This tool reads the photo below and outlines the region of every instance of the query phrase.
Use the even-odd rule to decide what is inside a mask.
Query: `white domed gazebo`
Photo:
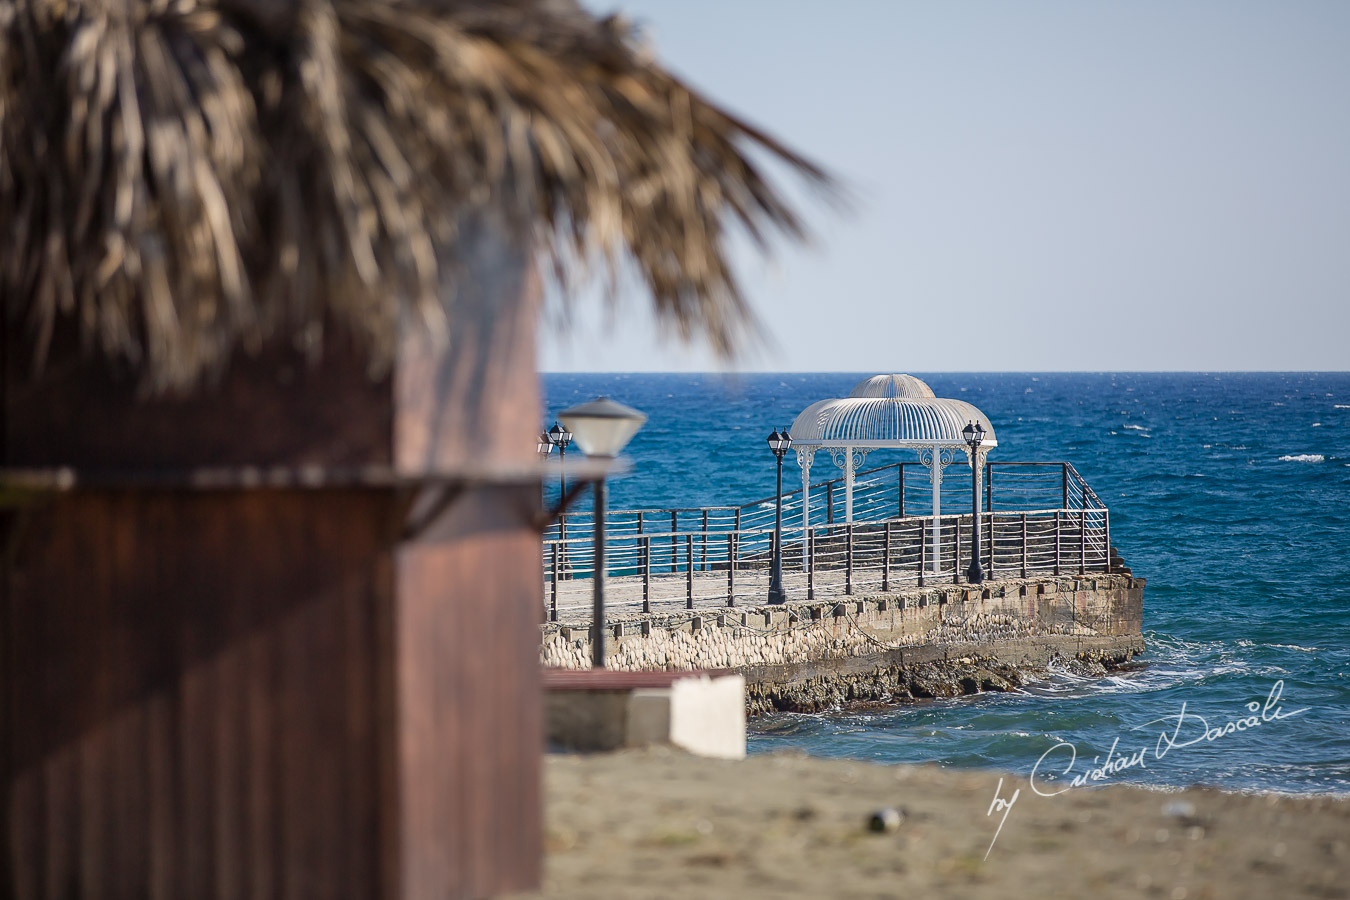
[[[876,375],[859,383],[846,398],[821,400],[808,406],[795,419],[789,431],[802,473],[802,506],[803,542],[810,523],[810,473],[816,451],[827,450],[835,464],[844,470],[846,522],[853,520],[853,479],[868,453],[876,449],[909,449],[917,451],[920,463],[929,469],[932,488],[932,514],[936,519],[941,513],[941,486],[944,469],[963,454],[980,477],[988,451],[997,446],[997,435],[987,416],[972,404],[953,399],[937,398],[925,382],[907,374]],[[961,431],[971,422],[983,424],[986,433],[974,459]],[[941,570],[939,535],[934,529],[931,560],[934,572]]]

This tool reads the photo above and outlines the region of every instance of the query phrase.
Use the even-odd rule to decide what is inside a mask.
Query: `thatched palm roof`
[[[758,146],[816,181],[823,173],[767,136],[719,109],[646,58],[620,20],[592,18],[569,0],[0,0],[0,289],[10,321],[29,328],[40,354],[59,320],[70,318],[93,349],[140,364],[157,389],[191,386],[242,347],[279,335],[310,339],[335,326],[353,331],[378,358],[388,358],[396,312],[413,311],[429,329],[447,328],[438,294],[454,263],[458,225],[476,208],[504,209],[519,238],[533,241],[560,260],[634,261],[662,317],[727,349],[748,317],[727,260],[727,227],[737,221],[759,240],[768,225],[798,235],[799,222],[746,155]]]

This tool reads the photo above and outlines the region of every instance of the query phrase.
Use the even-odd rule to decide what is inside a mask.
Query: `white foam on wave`
[[[1350,404],[1335,404],[1333,408],[1340,409],[1350,409]]]
[[[1130,423],[1131,424],[1125,424],[1123,427],[1128,430],[1143,431],[1149,430],[1144,426],[1139,425]]]
[[[1325,461],[1324,455],[1320,454],[1297,454],[1295,455],[1284,455],[1279,457],[1279,461],[1313,463],[1320,463]]]
[[[1302,652],[1316,652],[1318,648],[1312,647],[1305,647],[1300,645],[1271,643],[1267,644],[1259,644],[1247,639],[1240,639],[1235,642],[1239,647],[1252,647],[1261,646],[1273,648],[1296,650]]]

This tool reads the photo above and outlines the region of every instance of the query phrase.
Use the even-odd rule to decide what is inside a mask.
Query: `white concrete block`
[[[630,746],[647,744],[670,743],[697,755],[719,758],[736,759],[744,758],[746,749],[745,684],[741,675],[722,675],[715,677],[702,675],[677,679],[669,689],[641,689],[631,692],[628,705],[626,744]]]

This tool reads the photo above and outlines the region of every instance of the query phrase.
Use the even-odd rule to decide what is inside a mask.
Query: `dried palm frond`
[[[389,360],[397,314],[411,311],[431,330],[448,328],[440,295],[451,284],[459,224],[475,209],[503,210],[517,236],[564,260],[634,261],[662,317],[726,350],[748,318],[727,258],[727,226],[738,222],[759,242],[767,224],[799,237],[801,224],[747,155],[757,146],[819,184],[829,181],[814,165],[713,105],[647,59],[619,19],[595,20],[568,0],[495,2],[390,0],[0,0],[0,284],[7,317],[31,329],[39,360],[57,322],[70,317],[89,347],[141,365],[154,389],[190,388],[234,351],[283,334],[316,346],[324,328],[339,325],[365,341],[374,360]]]

